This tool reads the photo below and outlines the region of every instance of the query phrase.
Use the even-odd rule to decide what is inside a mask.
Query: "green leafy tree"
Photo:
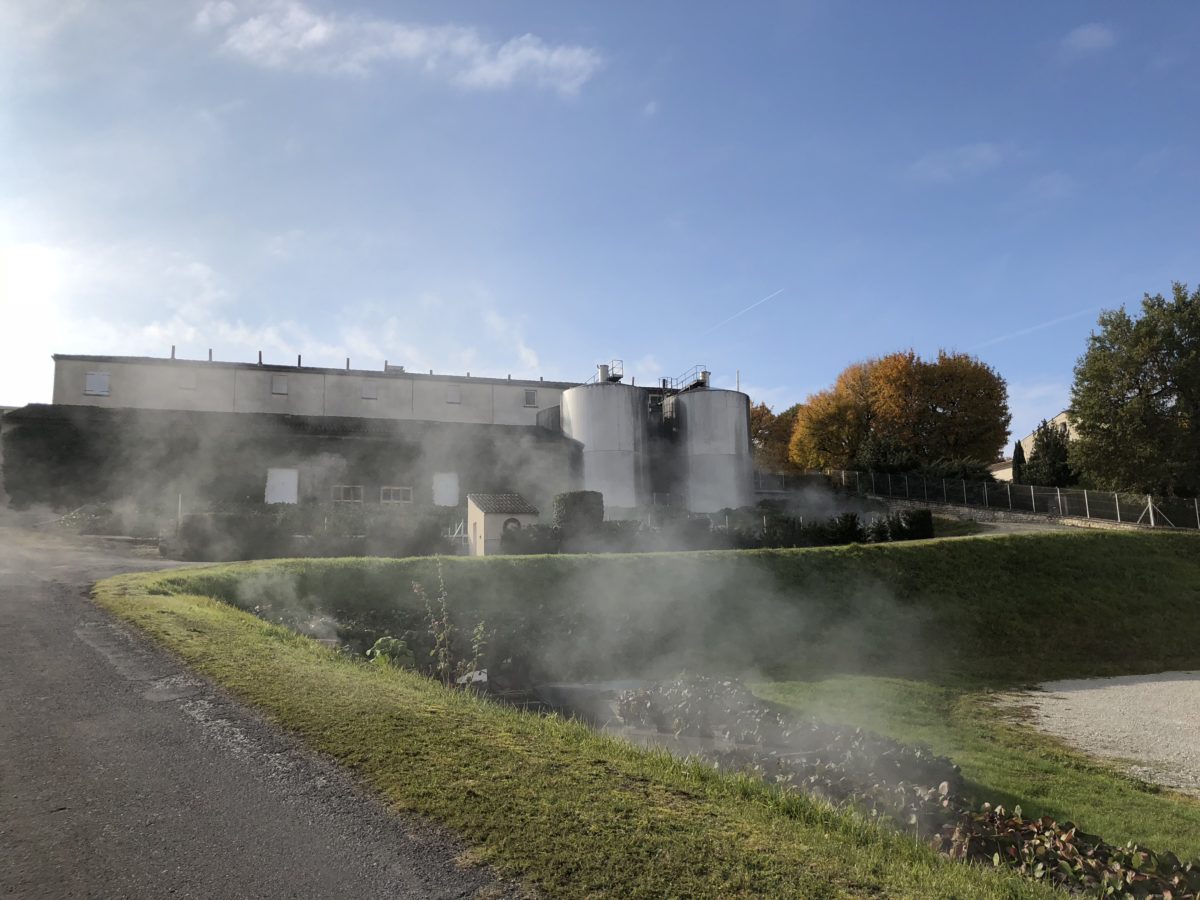
[[[1024,483],[1024,473],[1026,462],[1024,447],[1020,440],[1015,443],[1012,460],[1012,483],[1017,484]]]
[[[794,471],[798,468],[789,456],[789,445],[796,420],[799,404],[794,405],[778,414],[774,413],[769,406],[761,402],[751,408],[751,440],[755,465],[759,471],[770,472],[783,472]]]
[[[1103,312],[1076,369],[1072,395],[1073,422],[1077,431],[1071,457],[1085,482],[1102,489],[1194,497],[1200,490],[1200,289],[1189,294],[1186,284],[1174,283],[1171,297],[1145,295],[1139,317],[1132,316],[1124,308]]]
[[[1075,484],[1077,480],[1069,462],[1069,449],[1070,439],[1066,424],[1052,425],[1044,419],[1035,431],[1033,446],[1029,459],[1023,466],[1023,479],[1026,484],[1054,487],[1065,487]]]

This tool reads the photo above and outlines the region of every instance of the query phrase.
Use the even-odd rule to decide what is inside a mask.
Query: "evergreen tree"
[[[1068,461],[1069,438],[1066,424],[1052,425],[1044,419],[1035,432],[1033,446],[1029,459],[1023,467],[1023,476],[1026,483],[1050,487],[1068,487],[1077,481]]]
[[[1138,317],[1122,309],[1102,313],[1085,353],[1076,366],[1071,405],[1077,436],[1071,449],[1082,476],[1096,488],[1193,497],[1200,491],[1200,289],[1189,293],[1186,284],[1175,283],[1170,297],[1146,295]]]
[[[1017,484],[1024,483],[1024,473],[1026,462],[1023,444],[1019,440],[1015,443],[1012,460],[1012,483]]]

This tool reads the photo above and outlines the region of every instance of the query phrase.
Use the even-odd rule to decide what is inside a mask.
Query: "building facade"
[[[649,386],[625,385],[619,366],[601,366],[592,381],[580,383],[415,373],[387,364],[380,371],[296,366],[140,357],[55,355],[53,404],[24,407],[6,416],[4,482],[17,503],[45,502],[70,508],[120,498],[199,509],[231,504],[370,504],[400,512],[439,509],[465,517],[468,494],[520,494],[536,507],[550,509],[554,494],[579,489],[601,491],[610,518],[637,517],[651,506],[669,504],[704,513],[753,503],[748,397],[740,392],[712,390],[701,366],[684,377]]]

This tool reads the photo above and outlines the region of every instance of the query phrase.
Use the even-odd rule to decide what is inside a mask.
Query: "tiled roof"
[[[523,496],[517,493],[471,493],[467,495],[468,501],[474,503],[484,514],[539,514],[538,509],[525,500]]]

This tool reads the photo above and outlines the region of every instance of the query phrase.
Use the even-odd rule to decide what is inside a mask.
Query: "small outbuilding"
[[[538,523],[539,511],[518,493],[468,493],[467,498],[467,519],[469,555],[478,556],[494,555],[501,552],[501,538],[504,532],[530,526]]]

